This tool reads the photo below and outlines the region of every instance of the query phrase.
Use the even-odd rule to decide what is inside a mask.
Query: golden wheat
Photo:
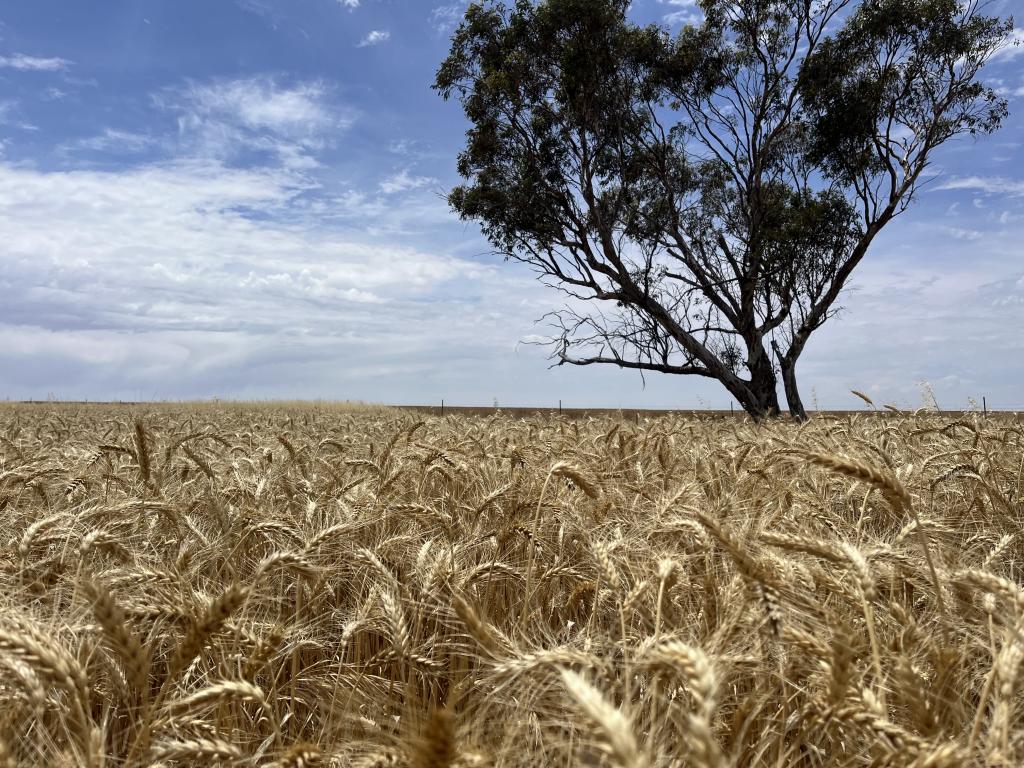
[[[431,766],[785,766],[1007,766],[1024,764],[1024,535],[1024,431],[1016,417],[882,412],[816,417],[804,425],[669,415],[637,421],[609,415],[577,420],[503,415],[424,417],[404,410],[293,404],[207,404],[131,407],[0,404],[0,766]]]

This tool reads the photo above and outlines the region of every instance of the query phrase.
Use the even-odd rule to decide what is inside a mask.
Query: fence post
[[[983,412],[986,417],[987,415],[987,402],[985,397],[983,395]]]
[[[562,401],[560,398],[559,403],[559,414],[561,417],[562,413]]]
[[[442,398],[441,403],[441,405],[440,414],[442,418],[444,415],[444,401]]]

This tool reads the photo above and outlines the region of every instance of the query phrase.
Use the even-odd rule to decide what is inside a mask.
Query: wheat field
[[[86,406],[0,405],[0,766],[501,766],[1007,766],[1024,764],[1024,709],[1019,678],[1024,654],[1024,429],[1013,417],[917,413],[820,416],[803,425],[675,415],[641,420],[421,416],[400,410],[291,405]]]

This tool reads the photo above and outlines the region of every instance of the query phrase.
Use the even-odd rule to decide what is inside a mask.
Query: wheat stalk
[[[149,654],[136,636],[128,627],[125,613],[104,585],[98,582],[87,582],[87,590],[91,594],[93,612],[110,644],[119,655],[125,668],[129,682],[142,697],[144,704],[149,691],[148,673],[149,669]]]
[[[561,669],[560,674],[563,685],[576,705],[595,728],[598,736],[598,741],[603,751],[611,757],[615,764],[624,768],[642,768],[649,765],[650,761],[640,748],[636,740],[632,725],[622,711],[610,704],[600,691],[579,674],[571,670]]]
[[[937,604],[943,616],[947,613],[941,584],[924,528],[913,506],[912,499],[906,488],[894,475],[877,469],[858,460],[829,454],[803,453],[802,455],[808,462],[825,468],[831,471],[863,481],[880,490],[898,515],[902,510],[910,514],[916,523],[920,544],[931,575]]]

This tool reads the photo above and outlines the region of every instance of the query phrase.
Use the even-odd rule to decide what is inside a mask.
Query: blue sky
[[[444,203],[466,127],[457,104],[443,102],[429,87],[464,4],[420,0],[34,0],[0,3],[0,397],[77,399],[282,398],[360,399],[379,402],[492,404],[672,407],[728,406],[730,396],[713,383],[691,378],[647,376],[616,370],[549,368],[544,350],[521,343],[545,331],[535,320],[558,305],[558,295],[538,285],[525,268],[493,258],[476,228],[458,221]],[[935,156],[934,177],[910,211],[890,226],[860,269],[841,315],[814,337],[799,368],[806,401],[825,407],[857,406],[849,390],[859,388],[882,402],[920,405],[920,383],[927,380],[943,407],[964,407],[985,395],[991,405],[1024,408],[1024,46],[1003,51],[985,76],[1010,99],[1011,117],[996,136],[955,142]],[[695,16],[691,0],[636,0],[631,13],[638,20],[675,26]],[[1024,1],[994,1],[991,11],[1024,19]]]

